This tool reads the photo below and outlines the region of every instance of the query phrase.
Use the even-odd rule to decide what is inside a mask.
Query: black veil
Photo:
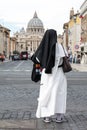
[[[46,73],[51,73],[52,69],[52,68],[55,64],[55,51],[57,40],[57,34],[55,30],[51,29],[50,29],[46,31],[38,48],[34,54],[33,55],[31,59],[34,63],[38,61],[36,61],[36,56],[40,62],[41,66],[41,67],[46,69],[45,72]]]

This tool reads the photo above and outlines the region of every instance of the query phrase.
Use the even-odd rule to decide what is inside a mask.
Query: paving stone
[[[11,115],[11,112],[5,112],[7,113],[3,113],[3,115],[2,119],[10,119]]]
[[[37,121],[37,129],[41,129],[39,130],[45,129],[43,130],[48,129],[54,129],[54,127],[53,123],[45,123],[44,124],[43,119],[39,119],[35,120]]]
[[[18,111],[18,114],[17,119],[20,119],[18,120],[23,119],[24,115],[24,112],[22,111]]]
[[[57,130],[56,129],[59,130],[70,130],[70,128],[68,124],[69,123],[63,122],[65,123],[54,123],[54,128],[56,128],[53,130]]]
[[[36,129],[28,128],[4,128],[6,129],[1,128],[0,130],[39,130],[35,128]]]
[[[11,119],[17,119],[18,115],[18,113],[19,112],[15,111],[11,113],[10,118]]]
[[[23,120],[0,120],[0,130],[2,128],[3,129],[7,129],[5,128],[11,129],[15,128],[18,129],[22,129],[20,128],[24,129],[23,128],[31,129],[29,128],[34,129],[36,128],[36,121],[34,120],[27,120],[29,121]]]
[[[29,111],[25,111],[27,112],[24,112],[23,116],[23,120],[29,120],[31,117],[31,112]]]
[[[3,113],[0,113],[0,119],[2,119],[3,115]]]

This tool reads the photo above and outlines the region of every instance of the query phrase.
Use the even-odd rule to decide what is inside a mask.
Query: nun
[[[33,62],[38,61],[40,64],[42,68],[42,72],[41,76],[40,87],[38,100],[38,104],[36,112],[36,117],[39,118],[43,118],[43,121],[47,123],[52,121],[52,118],[51,118],[54,114],[56,117],[56,122],[63,122],[63,117],[66,112],[66,108],[67,90],[67,80],[62,68],[63,58],[65,55],[64,50],[61,44],[57,42],[57,34],[56,30],[52,29],[50,29],[46,31],[38,48],[34,54],[33,53],[32,60]]]

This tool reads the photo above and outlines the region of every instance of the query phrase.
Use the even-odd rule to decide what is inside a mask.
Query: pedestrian
[[[73,63],[77,63],[77,58],[76,54],[74,54]]]
[[[38,48],[32,57],[32,61],[34,62],[36,60],[40,63],[42,68],[42,72],[40,84],[40,89],[39,93],[38,104],[36,113],[36,117],[39,118],[43,118],[43,121],[47,123],[52,121],[52,118],[50,118],[54,115],[56,115],[56,122],[61,122],[63,121],[63,117],[66,112],[66,106],[67,88],[67,82],[66,77],[62,69],[63,58],[65,55],[62,45],[57,42],[57,34],[56,30],[52,29],[50,29],[46,31]]]

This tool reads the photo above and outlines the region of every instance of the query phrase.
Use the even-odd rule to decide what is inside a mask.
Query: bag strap
[[[64,46],[61,44],[64,51],[65,56],[67,56],[66,52],[65,51]]]

